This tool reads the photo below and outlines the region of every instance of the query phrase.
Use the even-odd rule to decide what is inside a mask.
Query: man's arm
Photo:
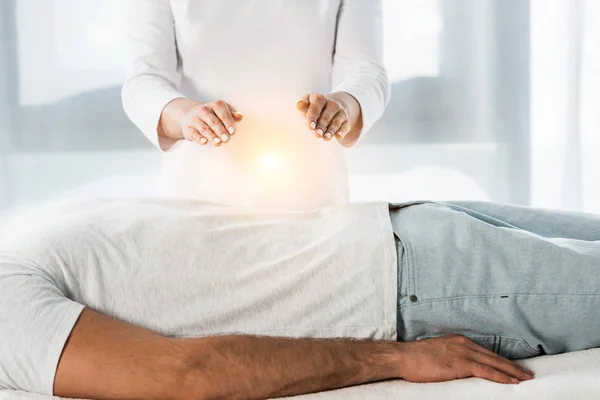
[[[242,336],[220,336],[192,339],[170,339],[107,317],[86,308],[82,313],[64,349],[55,377],[54,394],[62,397],[117,399],[143,398],[148,399],[255,399],[302,394],[406,376],[415,381],[439,381],[471,376],[477,376],[508,384],[515,378],[530,379],[520,367],[460,337],[451,337],[408,343],[376,341],[294,339]]]
[[[54,392],[57,396],[81,398],[128,399],[134,398],[163,399],[263,398],[308,393],[397,377],[395,361],[396,342],[294,339],[241,336],[220,336],[192,339],[169,339],[145,330],[109,318],[86,308],[82,314],[65,347],[56,374]]]

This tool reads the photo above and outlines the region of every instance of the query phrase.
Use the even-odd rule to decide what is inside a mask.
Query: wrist
[[[347,92],[337,92],[330,94],[342,107],[348,116],[351,130],[344,138],[338,140],[341,145],[345,147],[352,147],[357,141],[363,128],[362,109],[360,104],[354,96]]]
[[[182,127],[182,123],[186,114],[190,108],[197,104],[195,101],[184,98],[176,98],[167,104],[162,111],[159,123],[159,134],[167,139],[178,140],[183,139]]]
[[[338,102],[351,119],[353,111],[356,109],[357,101],[353,96],[346,92],[335,92],[330,94],[331,98]]]
[[[400,377],[403,348],[403,343],[392,341],[388,341],[384,342],[376,342],[375,348],[370,351],[369,359],[366,364],[371,368],[369,381],[374,381],[397,378]]]
[[[393,347],[390,351],[388,357],[388,361],[393,372],[395,378],[402,379],[404,372],[406,369],[406,360],[407,354],[406,347],[410,344],[403,342],[395,342]]]

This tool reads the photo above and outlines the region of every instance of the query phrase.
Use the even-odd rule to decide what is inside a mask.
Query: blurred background
[[[384,0],[385,58],[392,86],[392,99],[386,114],[359,146],[346,153],[351,173],[351,193],[353,200],[471,199],[486,200],[600,213],[600,16],[600,0]],[[160,155],[130,123],[121,108],[120,90],[125,74],[126,44],[121,40],[125,28],[121,0],[0,0],[0,211],[67,193],[118,195],[152,194],[154,177],[160,169]]]

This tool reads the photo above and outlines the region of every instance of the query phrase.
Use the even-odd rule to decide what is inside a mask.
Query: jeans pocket
[[[511,359],[522,359],[534,357],[541,355],[542,353],[541,349],[534,349],[526,340],[518,338],[513,338],[497,336],[499,343],[497,347],[498,349],[498,354],[506,358]]]
[[[542,355],[542,349],[535,349],[525,340],[520,338],[516,338],[494,335],[489,336],[482,336],[468,337],[475,343],[489,350],[493,351],[501,356],[512,360],[530,358]]]

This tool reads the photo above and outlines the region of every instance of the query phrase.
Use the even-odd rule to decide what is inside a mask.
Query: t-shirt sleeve
[[[84,306],[70,300],[45,276],[16,268],[0,265],[0,389],[19,390],[48,395],[52,395],[56,370],[65,344],[82,311]]]

